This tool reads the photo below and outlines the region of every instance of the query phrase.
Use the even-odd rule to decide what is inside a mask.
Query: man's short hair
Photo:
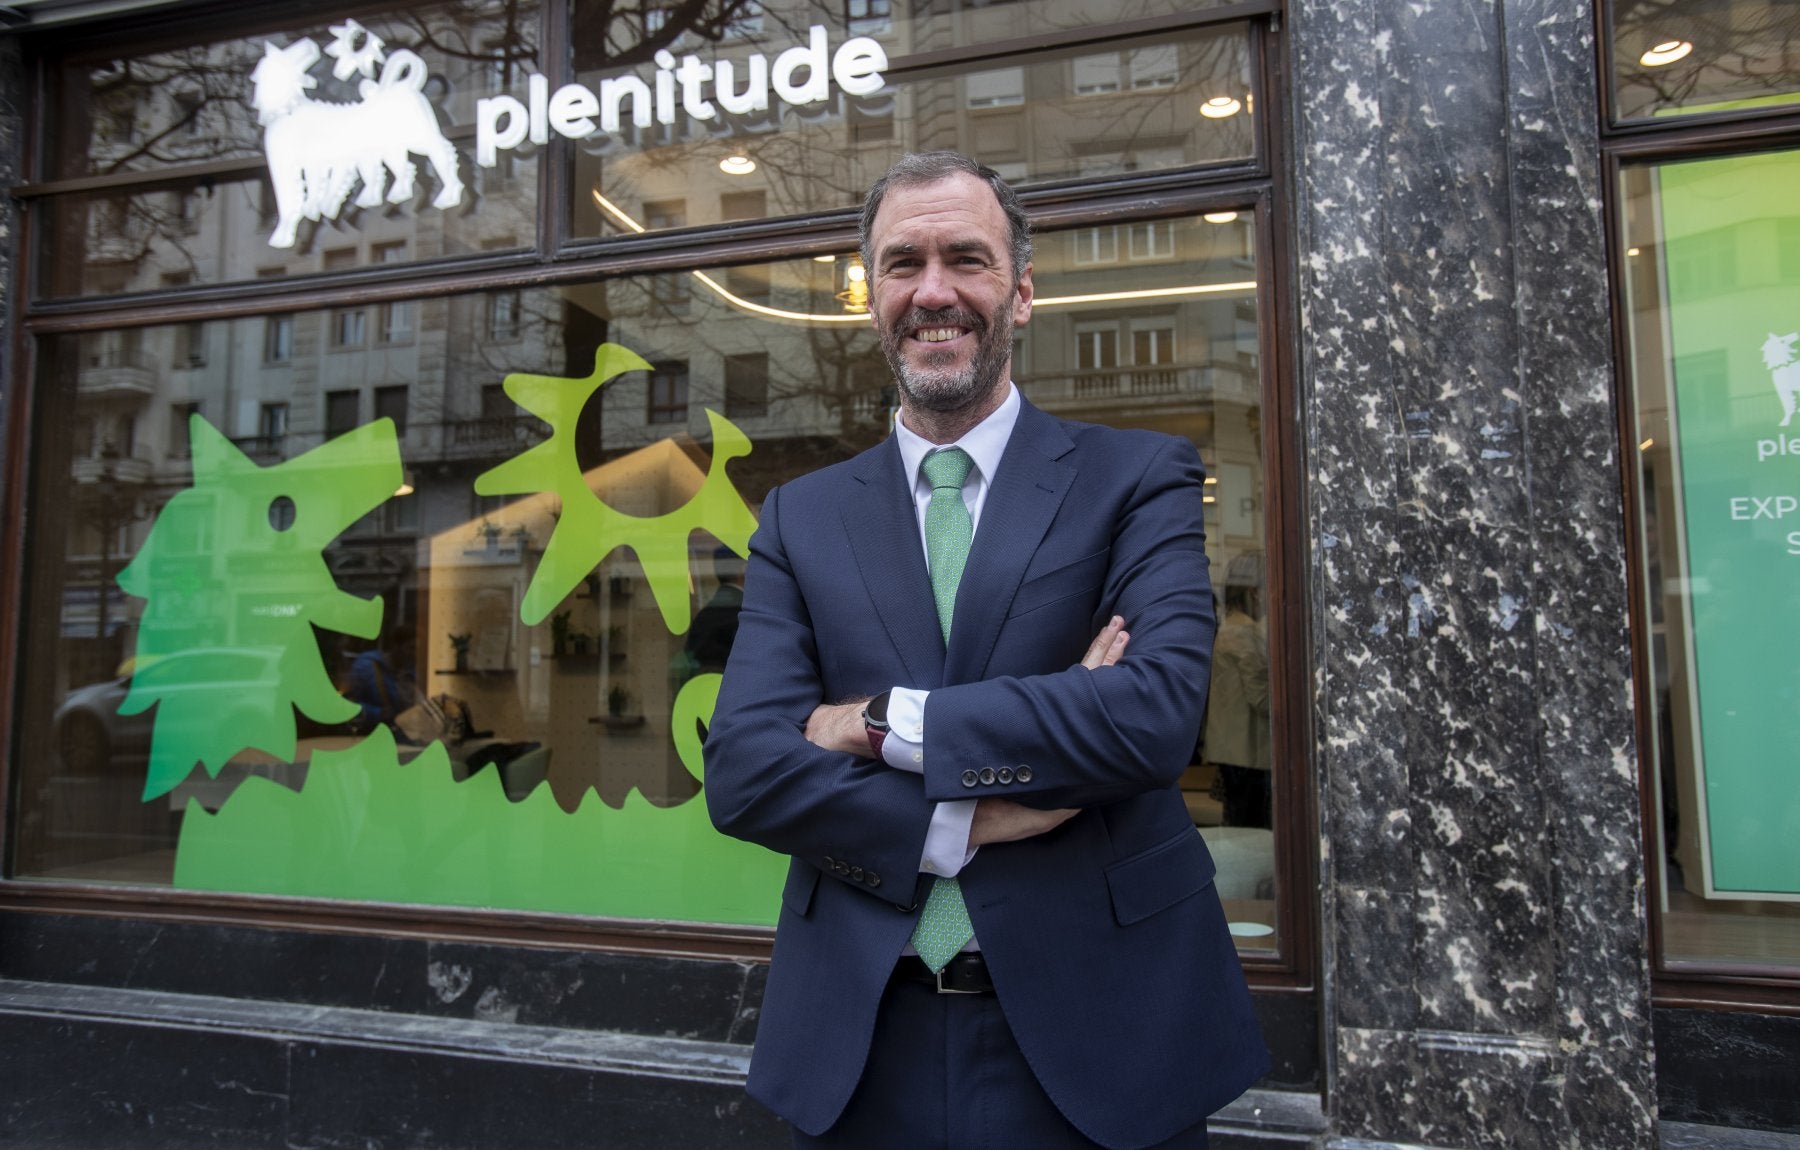
[[[1033,256],[1029,221],[1013,190],[997,172],[958,152],[941,150],[904,155],[869,189],[862,211],[859,236],[859,251],[865,268],[874,269],[871,235],[873,223],[886,193],[893,188],[932,184],[960,173],[970,175],[984,182],[994,194],[1007,220],[1009,228],[1009,247],[1015,285]]]

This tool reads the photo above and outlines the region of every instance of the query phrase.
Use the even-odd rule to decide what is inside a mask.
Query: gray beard
[[[974,407],[990,396],[1001,381],[1010,359],[1013,328],[1010,312],[1005,303],[980,325],[977,353],[966,369],[959,371],[933,367],[929,352],[924,366],[915,366],[904,360],[897,331],[905,327],[929,323],[931,319],[944,318],[958,321],[973,317],[966,313],[916,313],[905,317],[882,335],[881,344],[906,406],[942,414],[953,414]]]

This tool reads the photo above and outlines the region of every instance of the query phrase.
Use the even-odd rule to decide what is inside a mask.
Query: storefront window
[[[494,249],[498,238],[532,234],[537,211],[537,164],[532,157],[509,155],[505,183],[480,180],[462,139],[481,99],[538,71],[538,8],[532,3],[456,0],[389,17],[325,19],[177,50],[72,61],[62,66],[48,132],[48,171],[59,180],[168,172],[177,184],[59,195],[41,225],[40,285],[52,296],[101,295],[153,289],[177,275],[196,285],[332,270],[334,255],[347,255],[355,265],[428,259]],[[405,339],[403,326],[378,334]],[[184,179],[186,168],[208,169]]]
[[[1731,4],[1672,3],[1667,0],[1614,0],[1610,6],[1614,81],[1614,119],[1626,120],[1751,109],[1800,102],[1800,75],[1794,64],[1796,49],[1800,47],[1800,8],[1783,0],[1740,0]]]
[[[421,93],[450,124],[472,123],[476,100],[541,67],[538,57],[538,7],[529,0],[441,0],[384,17],[361,11],[354,17],[289,16],[284,23],[260,26],[259,34],[146,53],[71,57],[58,71],[51,121],[51,175],[58,179],[154,171],[190,163],[263,157],[265,127],[297,102],[333,102],[345,107],[321,113],[326,131],[370,132],[378,122],[405,116],[413,101],[388,98],[397,91]],[[431,127],[422,117],[411,126],[425,132]],[[310,158],[335,163],[329,152]]]
[[[735,628],[736,587],[758,508],[772,486],[880,441],[893,411],[888,377],[846,254],[755,266],[761,301],[734,294],[724,268],[411,301],[413,339],[400,347],[333,343],[343,308],[212,321],[220,354],[176,371],[180,324],[42,340],[27,655],[11,873],[26,878],[730,923],[771,923],[786,860],[713,832],[704,809],[699,744]],[[1077,231],[1040,234],[1035,318],[1022,332],[1015,380],[1033,403],[1062,416],[1186,435],[1208,462],[1208,541],[1224,621],[1212,709],[1183,786],[1194,820],[1220,860],[1220,889],[1243,946],[1270,954],[1277,943],[1269,669],[1262,411],[1253,216],[1216,223],[1190,218],[1121,224],[1110,262],[1075,261]],[[275,319],[286,320],[288,359],[265,354]],[[1154,259],[1132,255],[1138,233],[1156,237]],[[1099,360],[1082,350],[1102,334],[1110,354]],[[663,288],[672,277],[685,287],[680,308]]]
[[[1800,474],[1800,203],[1792,194],[1800,175],[1800,152],[1788,151],[1626,167],[1622,179],[1630,377],[1636,418],[1641,619],[1648,665],[1646,784],[1655,793],[1654,873],[1664,969],[1800,972],[1800,791],[1793,783],[1800,742]]]

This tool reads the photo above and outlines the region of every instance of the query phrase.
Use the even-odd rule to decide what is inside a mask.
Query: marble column
[[[1624,545],[1596,102],[1592,0],[1293,0],[1281,32],[1289,41],[1301,379],[1314,588],[1315,717],[1324,874],[1324,1007],[1332,1130],[1343,1140],[1443,1147],[1604,1148],[1654,1145],[1654,1095],[1636,754],[1632,725]]]

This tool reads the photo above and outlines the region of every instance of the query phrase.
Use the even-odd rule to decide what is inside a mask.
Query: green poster
[[[1707,894],[1757,898],[1800,898],[1800,624],[1800,233],[1800,153],[1788,152],[1668,165],[1659,171],[1668,325],[1674,369],[1675,437],[1689,601],[1688,668],[1694,687]]]

